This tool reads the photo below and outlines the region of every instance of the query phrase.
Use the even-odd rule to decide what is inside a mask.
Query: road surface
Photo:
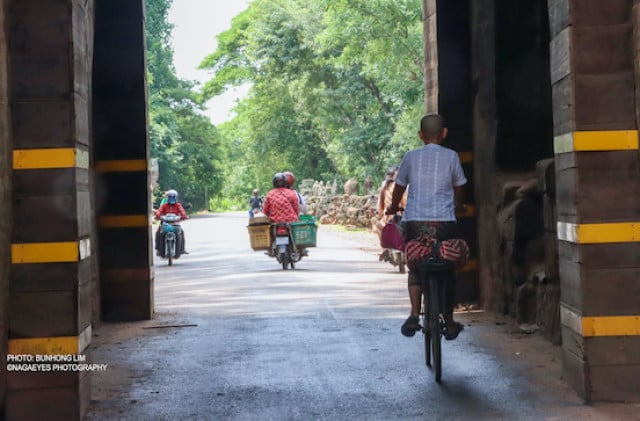
[[[405,277],[390,265],[379,261],[369,241],[321,225],[318,234],[318,246],[292,270],[284,271],[275,260],[249,248],[246,212],[194,218],[183,223],[190,254],[179,258],[171,268],[162,260],[155,262],[155,319],[133,323],[103,324],[93,337],[91,362],[109,364],[106,372],[93,374],[89,420],[533,420],[640,420],[640,406],[627,404],[585,405],[562,379],[560,350],[536,334],[529,335],[519,332],[510,319],[483,312],[468,312],[456,315],[466,326],[457,341],[443,341],[443,382],[438,385],[424,363],[422,335],[407,339],[400,334],[400,326],[409,312]]]

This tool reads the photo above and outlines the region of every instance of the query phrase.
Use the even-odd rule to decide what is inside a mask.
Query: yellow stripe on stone
[[[628,336],[640,336],[640,316],[595,316],[583,317],[573,308],[561,302],[560,309],[560,316],[562,325],[567,327],[584,337]]]
[[[612,316],[608,317],[582,317],[582,328],[584,337],[618,336],[636,336],[640,335],[640,316]]]
[[[8,339],[8,355],[74,355],[82,353],[91,342],[92,328],[90,325],[77,336],[50,337],[34,338]]]
[[[148,171],[148,162],[144,159],[139,160],[118,160],[100,161],[96,162],[96,171],[101,172],[133,172]]]
[[[467,218],[476,216],[476,211],[475,206],[471,205],[466,205],[465,208],[465,212],[463,213],[457,213],[455,214],[456,218]]]
[[[460,152],[458,153],[461,164],[462,163],[472,163],[473,161],[473,153],[471,152]]]
[[[464,265],[462,268],[458,269],[459,272],[468,272],[477,271],[478,269],[478,261],[475,259],[469,259]]]
[[[119,228],[142,227],[146,227],[150,225],[150,221],[149,216],[145,215],[123,215],[119,216],[102,216],[98,218],[98,226],[102,228]]]
[[[13,170],[20,170],[45,169],[66,168],[79,168],[88,169],[89,159],[88,152],[77,148],[51,148],[47,149],[17,149],[13,151]]]
[[[595,151],[638,150],[640,145],[637,130],[621,130],[617,131],[579,131],[554,137],[554,152],[558,154],[570,152]]]
[[[578,224],[558,222],[557,229],[558,239],[574,243],[585,244],[613,243],[630,242],[640,242],[640,222],[609,223],[589,224]]]
[[[79,241],[61,242],[22,243],[12,244],[11,249],[11,258],[13,264],[43,263],[53,263],[76,262],[84,259],[90,255],[90,244],[89,239],[84,239]]]

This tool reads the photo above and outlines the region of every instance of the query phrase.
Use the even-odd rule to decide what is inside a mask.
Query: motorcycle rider
[[[293,173],[289,171],[285,171],[284,173],[287,183],[287,188],[295,192],[298,198],[299,204],[299,211],[300,215],[305,214],[308,208],[308,207],[304,198],[294,187],[295,181],[295,177]],[[300,252],[302,256],[308,256],[308,252],[306,248],[300,246]]]
[[[267,216],[274,222],[291,222],[299,220],[299,199],[297,193],[287,187],[287,181],[284,173],[275,173],[273,179],[273,184],[274,188],[269,192],[265,198],[263,208],[263,213]]]
[[[162,205],[155,213],[155,219],[159,219],[163,216],[170,213],[179,215],[183,220],[189,218],[188,217],[181,203],[177,202],[178,194],[176,190],[170,189],[166,193],[167,202]],[[155,246],[157,255],[163,257],[164,249],[163,245],[164,243],[164,233],[162,230],[162,225],[161,223],[155,235]],[[180,254],[189,254],[185,250],[185,237],[184,232],[180,227],[177,231],[176,242],[176,249],[180,250]]]
[[[249,213],[249,217],[252,218],[254,217],[254,213],[256,210],[261,212],[263,204],[263,199],[259,195],[259,189],[254,189],[253,191],[253,195],[250,197],[249,202],[250,208]]]
[[[163,195],[161,200],[159,206],[160,207],[166,203],[167,203],[167,193],[166,191]]]
[[[294,187],[295,181],[295,177],[293,173],[289,171],[286,171],[283,173],[286,179],[287,183],[287,187],[295,192],[298,198],[299,204],[299,211],[301,215],[307,212],[308,207],[304,198]]]
[[[287,187],[287,181],[285,175],[281,172],[274,174],[273,181],[274,188],[265,197],[263,208],[263,213],[270,218],[273,223],[286,222],[293,222],[299,220],[299,201],[297,193]],[[269,249],[268,254],[272,257],[272,250]]]

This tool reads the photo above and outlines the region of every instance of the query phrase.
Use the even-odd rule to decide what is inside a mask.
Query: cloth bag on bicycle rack
[[[460,265],[465,263],[469,257],[469,248],[465,240],[461,239],[450,239],[441,242],[438,252],[439,256],[441,259],[450,261]]]
[[[453,239],[445,240],[440,242],[433,237],[423,234],[413,240],[408,241],[405,247],[405,253],[408,267],[413,270],[417,269],[420,262],[431,257],[449,261],[462,266],[469,258],[469,249],[465,240],[461,239]]]
[[[383,248],[387,248],[399,250],[405,250],[405,243],[403,237],[399,228],[397,224],[393,221],[389,221],[384,227],[381,233],[381,245]]]
[[[415,239],[408,241],[405,246],[405,254],[408,267],[412,270],[416,270],[422,260],[433,257],[435,248],[437,241],[435,238],[427,235],[420,235]]]

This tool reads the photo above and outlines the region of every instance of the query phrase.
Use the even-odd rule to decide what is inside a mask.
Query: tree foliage
[[[203,98],[212,98],[230,88],[250,82],[250,94],[236,107],[236,118],[218,128],[225,143],[230,146],[230,165],[226,170],[228,195],[243,197],[254,187],[268,188],[273,172],[287,169],[293,171],[299,180],[305,178],[343,181],[354,176],[362,180],[369,174],[380,180],[386,166],[397,163],[405,152],[419,144],[416,134],[417,121],[423,109],[422,1],[416,0],[254,0],[247,9],[234,18],[230,29],[219,35],[217,49],[202,61],[201,68],[211,70],[212,76],[202,89]]]
[[[219,194],[223,184],[223,167],[225,152],[220,136],[207,117],[202,114],[203,107],[201,98],[194,88],[194,83],[179,79],[176,74],[173,62],[173,51],[170,45],[172,26],[168,21],[167,16],[173,0],[146,0],[146,24],[148,87],[149,93],[149,130],[152,158],[158,158],[160,171],[158,192],[172,188],[177,190],[180,194],[182,202],[192,203],[196,209],[208,207],[205,197]]]
[[[386,166],[397,163],[406,151],[418,145],[417,122],[423,108],[422,0],[253,0],[249,7],[234,18],[231,27],[217,37],[217,48],[201,62],[201,67],[211,72],[211,79],[199,89],[192,82],[179,79],[175,73],[170,38],[172,28],[166,17],[173,0],[146,0],[151,153],[160,163],[160,189],[176,188],[184,200],[202,208],[206,196],[229,199],[243,205],[253,187],[268,191],[274,171],[292,170],[299,180],[307,178],[341,182],[354,176],[362,180],[368,175],[380,180]],[[243,84],[250,84],[249,94],[239,102],[233,119],[215,128],[202,113],[203,102]]]

